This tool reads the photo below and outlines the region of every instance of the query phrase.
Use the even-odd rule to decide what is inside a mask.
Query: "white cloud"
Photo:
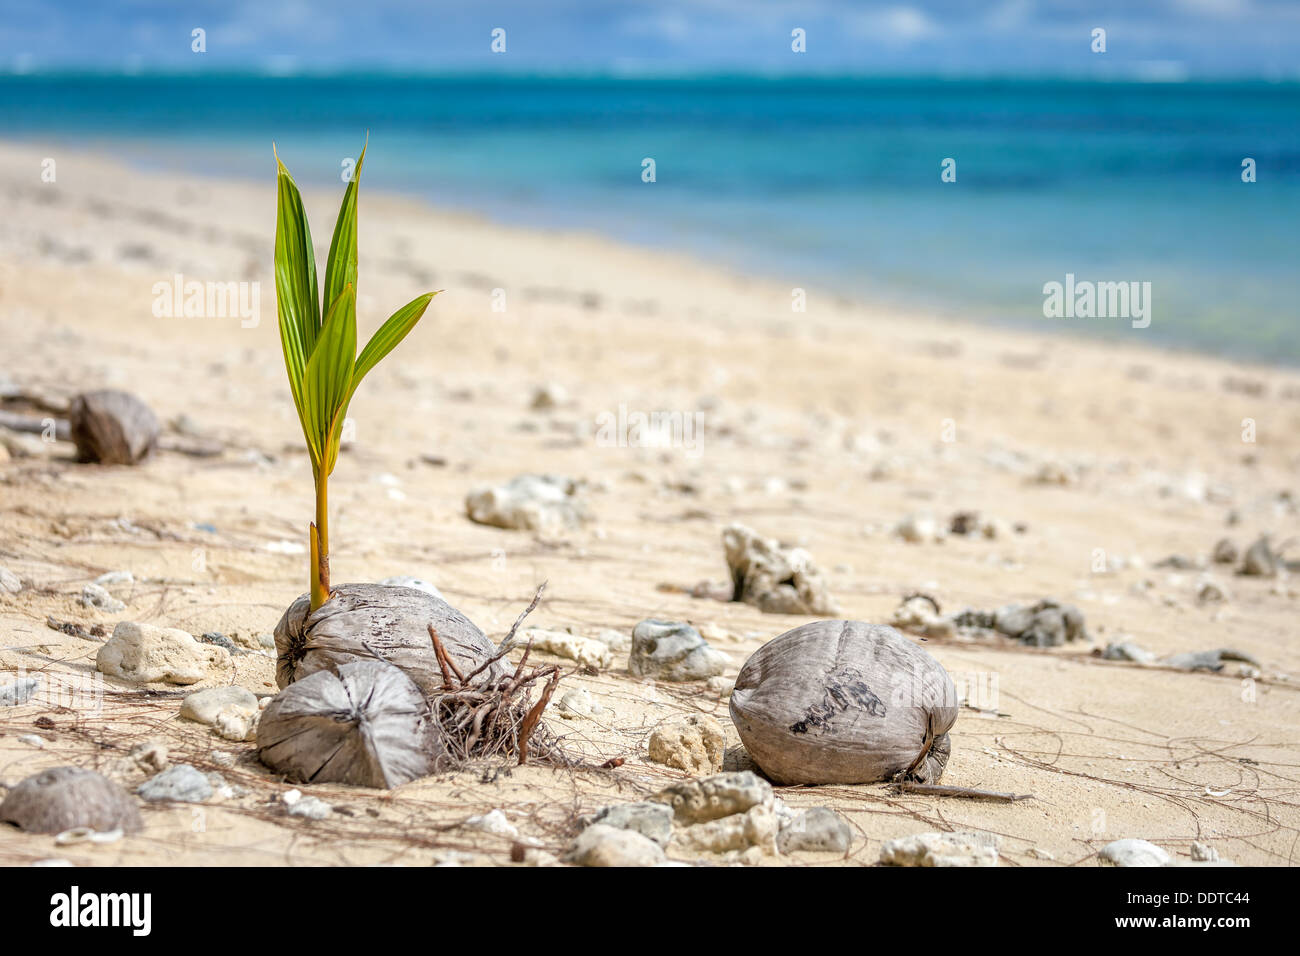
[[[1251,5],[1250,0],[1174,0],[1174,7],[1184,12],[1206,16],[1222,18],[1238,18],[1248,15],[1251,11]]]
[[[907,44],[937,36],[943,32],[938,24],[923,11],[913,6],[894,6],[859,14],[852,19],[850,29],[854,34],[893,43]]]
[[[991,28],[997,30],[1011,30],[1022,26],[1036,13],[1036,5],[1035,0],[1004,0],[991,10],[985,19],[986,24]]]
[[[680,42],[692,33],[692,22],[681,12],[668,12],[629,18],[622,23],[623,32],[635,36],[651,36]]]

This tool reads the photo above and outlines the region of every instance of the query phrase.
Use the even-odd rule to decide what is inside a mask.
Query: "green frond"
[[[367,373],[394,349],[419,321],[432,299],[439,292],[431,292],[419,296],[398,310],[376,331],[358,357],[352,379],[353,392]]]
[[[327,261],[324,284],[324,301],[327,305],[335,301],[346,285],[357,286],[357,201],[359,181],[367,148],[364,145],[347,188],[338,214]]]
[[[313,444],[313,437],[305,412],[303,386],[307,365],[314,350],[320,326],[320,309],[317,297],[317,279],[313,247],[306,215],[299,192],[289,173],[277,156],[277,220],[274,259],[278,317],[282,346],[291,390],[313,459],[318,457],[319,448]]]
[[[356,344],[355,290],[349,283],[331,305],[314,352],[309,359],[304,380],[306,412],[321,454],[317,460],[325,475],[331,474],[337,458],[337,450],[341,432],[341,412],[351,396]]]

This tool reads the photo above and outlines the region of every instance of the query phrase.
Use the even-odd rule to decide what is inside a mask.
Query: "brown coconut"
[[[69,413],[70,435],[76,445],[79,458],[83,461],[130,465],[136,464],[153,452],[156,447],[160,431],[158,420],[151,409],[135,396],[119,390],[97,390],[79,395],[73,400]]]
[[[297,681],[276,695],[262,713],[257,730],[258,755],[264,764],[292,780],[311,783],[334,782],[389,789],[438,770],[443,756],[442,740],[431,715],[427,699],[411,679],[393,665],[375,661],[358,661],[340,665],[336,673],[320,670]]]
[[[430,624],[436,629],[440,642],[465,677],[494,655],[496,647],[471,621],[440,598],[413,588],[372,584],[347,584],[334,588],[328,601],[312,614],[308,595],[302,595],[287,610],[275,628],[278,685],[283,688],[307,676],[356,660],[379,660],[395,665],[428,696],[442,691],[444,681],[428,630]],[[480,677],[499,677],[505,673],[499,661]]]
[[[72,766],[63,766],[46,770],[26,778],[12,788],[0,806],[0,821],[17,825],[24,831],[36,833],[58,833],[78,827],[89,827],[101,833],[119,829],[127,833],[137,833],[142,827],[142,819],[135,801],[121,786],[96,772]]]
[[[773,781],[782,784],[854,784],[891,780],[900,775],[919,782],[936,782],[942,774],[950,752],[948,732],[958,718],[958,694],[947,672],[930,654],[890,627],[854,621],[828,620],[807,624],[781,635],[755,652],[740,670],[730,701],[730,714],[744,746],[760,769]]]

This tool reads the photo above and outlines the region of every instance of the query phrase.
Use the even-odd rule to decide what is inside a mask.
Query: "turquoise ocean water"
[[[514,223],[592,229],[624,240],[697,254],[810,291],[928,309],[959,318],[1138,340],[1291,364],[1300,362],[1300,84],[1253,82],[1138,83],[1052,80],[700,77],[696,78],[343,76],[35,75],[0,77],[0,136],[110,150],[136,162],[195,172],[271,179],[271,139],[300,182],[338,182],[341,159],[356,155],[367,128],[372,139],[366,182]],[[1152,324],[1140,331],[1121,319],[1044,319],[1042,286],[1069,273],[1079,280],[1152,282]],[[956,183],[941,182],[941,162],[956,160]],[[1255,160],[1257,182],[1241,182],[1244,158]],[[642,182],[643,158],[654,158],[656,182]]]

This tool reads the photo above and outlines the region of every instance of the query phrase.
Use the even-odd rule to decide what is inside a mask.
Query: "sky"
[[[339,70],[689,73],[696,72],[811,73],[1106,74],[1171,79],[1202,76],[1300,77],[1300,0],[908,0],[876,3],[839,0],[461,0],[82,0],[0,0],[0,72],[39,72],[75,69],[116,71],[255,70],[284,73]],[[492,52],[492,30],[505,30],[505,53]],[[804,30],[806,53],[791,51],[793,30]],[[1091,50],[1096,28],[1106,30],[1106,52]],[[205,53],[193,51],[195,29],[204,30]]]

